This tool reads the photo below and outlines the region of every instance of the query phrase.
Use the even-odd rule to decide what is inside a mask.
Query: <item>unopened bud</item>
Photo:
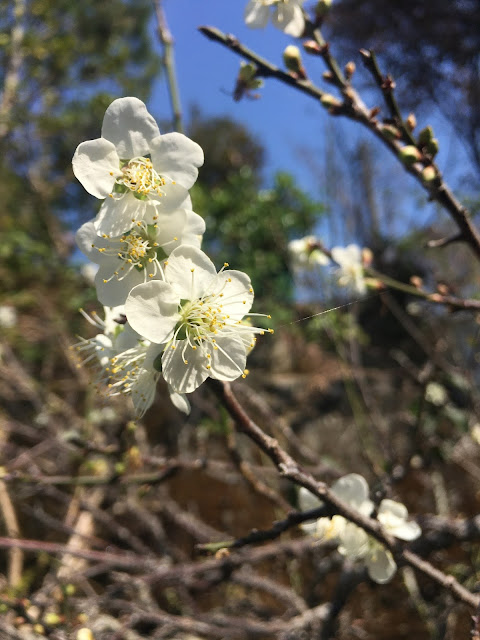
[[[428,144],[427,143],[426,150],[427,152],[430,156],[435,157],[439,150],[439,143],[437,139],[436,138],[432,138]]]
[[[410,282],[415,288],[420,289],[423,287],[423,279],[416,275],[414,275],[410,277]]]
[[[426,147],[434,137],[433,130],[431,126],[427,126],[419,132],[418,137],[418,145],[421,147]]]
[[[331,6],[332,2],[332,0],[319,0],[315,8],[315,14],[317,18],[323,18],[328,12]]]
[[[373,262],[374,255],[373,254],[372,250],[366,247],[362,249],[362,263],[364,267],[370,267]]]
[[[327,108],[332,109],[338,108],[342,106],[342,102],[339,100],[334,96],[330,94],[324,93],[326,94],[323,94],[320,100],[322,105]]]
[[[392,125],[386,124],[380,126],[382,132],[385,137],[391,140],[397,140],[401,138],[401,134],[400,130],[396,127]]]
[[[305,52],[314,55],[319,55],[321,54],[321,50],[319,46],[316,41],[312,40],[308,40],[303,43],[303,45]]]
[[[410,131],[414,130],[417,124],[417,122],[416,117],[414,113],[410,113],[406,120],[406,125]]]
[[[290,45],[285,48],[283,53],[283,57],[284,63],[287,69],[303,79],[306,77],[305,71],[302,64],[301,53],[298,47],[294,45]]]
[[[76,640],[95,640],[93,634],[91,630],[87,628],[82,628],[77,631],[76,638]]]
[[[422,153],[413,145],[408,145],[400,149],[399,154],[400,159],[407,165],[412,165],[416,162],[421,161],[423,157]]]
[[[257,66],[252,63],[248,63],[241,61],[240,65],[239,78],[247,85],[255,76],[257,72]]]
[[[327,81],[328,82],[335,84],[336,81],[335,80],[333,75],[331,71],[324,71],[322,74],[323,79]]]
[[[425,183],[429,183],[433,181],[437,176],[436,170],[432,165],[425,167],[422,172],[422,178]]]
[[[356,67],[355,63],[353,61],[349,61],[345,66],[345,74],[348,80],[349,79],[353,76],[354,72],[355,74]]]

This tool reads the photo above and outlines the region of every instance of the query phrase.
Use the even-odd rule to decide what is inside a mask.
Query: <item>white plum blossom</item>
[[[317,266],[324,266],[328,265],[330,261],[327,255],[317,247],[319,242],[316,236],[311,235],[298,239],[291,240],[288,244],[288,249],[293,270],[299,270],[303,269],[310,270]]]
[[[389,582],[395,573],[397,568],[391,552],[378,541],[369,535],[361,528],[337,514],[331,518],[320,518],[314,523],[306,523],[300,526],[307,533],[315,535],[325,541],[329,540],[338,544],[338,551],[343,555],[353,561],[360,560],[365,564],[371,579],[380,584]],[[383,499],[379,506],[377,514],[377,518],[387,533],[405,541],[412,541],[421,535],[421,530],[418,524],[407,520],[408,512],[404,505],[389,499]],[[347,504],[366,516],[371,516],[374,506],[368,498],[368,486],[363,477],[356,474],[349,474],[332,485],[332,491]],[[302,488],[299,495],[299,504],[303,511],[323,504],[318,499],[306,490]]]
[[[98,236],[93,221],[87,222],[77,231],[76,238],[77,245],[88,258],[99,265],[94,281],[99,300],[103,305],[114,306],[123,304],[132,288],[151,279],[159,279],[163,278],[162,260],[181,244],[190,244],[199,247],[205,228],[204,220],[192,211],[180,209],[170,214],[160,213],[154,225],[147,225],[144,220],[138,221],[132,229],[118,237]]]
[[[339,265],[335,272],[339,286],[347,287],[353,292],[361,295],[365,294],[367,288],[364,276],[364,270],[362,258],[362,249],[357,245],[351,244],[346,247],[336,247],[332,248],[331,253],[332,259]]]
[[[226,270],[226,264],[218,274],[210,259],[199,248],[183,245],[173,251],[164,264],[165,281],[151,281],[137,286],[131,291],[126,303],[126,312],[129,323],[143,338],[160,345],[165,344],[162,359],[162,374],[173,390],[179,393],[190,393],[209,377],[228,381],[247,375],[246,364],[247,350],[253,345],[252,336],[257,333],[263,334],[264,330],[250,326],[242,322],[244,317],[254,315],[249,313],[254,296],[249,277],[240,271]]]
[[[104,118],[100,138],[83,142],[77,147],[72,162],[74,174],[89,193],[104,201],[95,221],[97,233],[118,236],[129,231],[137,221],[144,221],[146,225],[155,224],[159,212],[168,213],[180,208],[191,208],[188,190],[194,183],[198,174],[198,167],[203,164],[203,152],[200,146],[182,134],[175,132],[161,135],[155,120],[148,112],[144,103],[132,96],[115,100],[107,109]]]
[[[95,312],[90,316],[81,310],[85,318],[92,324],[103,331],[90,339],[83,339],[73,347],[78,353],[85,356],[81,364],[92,363],[96,372],[95,381],[100,391],[109,396],[123,394],[130,395],[137,418],[141,418],[154,401],[157,383],[161,375],[156,366],[158,358],[162,351],[163,346],[142,339],[127,323],[123,306],[112,308],[104,307],[105,319],[101,319]],[[175,391],[169,389],[171,400],[176,407],[185,413],[189,413],[190,409],[188,401]]]
[[[265,28],[270,17],[274,25],[288,35],[295,37],[301,37],[305,29],[305,19],[302,7],[304,0],[250,0],[246,6],[244,18],[247,25],[251,28]]]
[[[344,502],[364,515],[368,516],[372,513],[374,506],[372,502],[369,498],[369,490],[367,482],[361,475],[352,473],[341,478],[332,484],[331,491]],[[339,542],[345,527],[349,522],[340,515],[336,515],[331,518],[325,517],[317,519],[314,523],[305,523],[300,526],[305,532],[324,539],[332,540]],[[299,505],[302,510],[309,510],[323,505],[323,502],[303,487],[299,491]]]

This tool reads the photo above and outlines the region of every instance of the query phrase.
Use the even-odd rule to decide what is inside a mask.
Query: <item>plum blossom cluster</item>
[[[200,249],[205,226],[204,220],[193,211],[189,191],[195,182],[204,159],[201,147],[181,133],[161,134],[155,121],[141,101],[131,96],[113,101],[105,113],[100,138],[80,143],[72,160],[74,174],[88,192],[102,201],[97,216],[79,229],[75,237],[79,248],[98,268],[94,281],[99,301],[104,305],[106,319],[85,314],[86,319],[101,331],[94,338],[80,341],[75,347],[85,362],[92,363],[96,370],[96,380],[111,395],[122,393],[131,395],[137,417],[142,416],[154,400],[157,382],[162,377],[166,381],[174,406],[187,413],[190,409],[185,394],[192,393],[207,377],[228,381],[247,375],[246,358],[263,329],[251,325],[251,308],[254,296],[249,277],[244,273],[229,269],[226,263],[218,273],[210,258]]]
[[[338,514],[331,518],[323,517],[315,521],[301,525],[304,531],[319,538],[323,541],[328,541],[337,545],[339,553],[353,561],[360,561],[365,564],[371,579],[380,584],[389,582],[395,574],[397,567],[392,555],[381,543],[370,536],[362,529]],[[386,532],[402,540],[409,541],[416,539],[421,535],[421,529],[416,522],[407,520],[408,512],[404,504],[388,499],[383,499],[378,507],[376,516]],[[348,474],[334,483],[330,489],[336,496],[364,516],[372,516],[375,506],[369,498],[369,488],[365,479],[357,474]],[[302,487],[299,494],[299,505],[302,510],[308,510],[322,506],[321,501]]]
[[[315,236],[311,235],[303,238],[291,240],[288,247],[291,265],[294,271],[311,270],[318,266],[333,265],[333,274],[338,286],[345,287],[351,294],[362,295],[366,293],[368,284],[374,284],[373,280],[366,277],[365,270],[372,262],[372,252],[368,249],[361,249],[357,244],[351,244],[345,247],[334,247],[329,251],[324,248],[322,242]]]

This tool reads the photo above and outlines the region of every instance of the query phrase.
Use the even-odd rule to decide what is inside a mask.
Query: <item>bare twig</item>
[[[480,259],[480,234],[471,219],[471,214],[456,198],[443,179],[440,170],[430,159],[425,157],[420,161],[413,164],[402,164],[406,172],[411,173],[428,193],[431,200],[438,202],[442,207],[446,209],[457,225],[460,233],[465,242],[469,244],[476,256]],[[258,68],[258,74],[264,77],[273,77],[321,102],[327,94],[317,87],[310,81],[301,80],[279,69],[263,58],[241,44],[234,36],[225,34],[213,27],[203,26],[198,29],[208,38],[221,44],[238,55],[252,61]],[[326,105],[332,115],[344,116],[363,125],[385,145],[399,160],[403,146],[401,141],[394,139],[385,132],[383,124],[379,122],[363,102],[359,95],[350,84],[345,85],[341,84],[344,101],[332,106]],[[430,165],[434,168],[435,178],[431,181],[424,180],[423,171],[425,165]]]

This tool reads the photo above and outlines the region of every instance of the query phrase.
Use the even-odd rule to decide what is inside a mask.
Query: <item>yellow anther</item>
[[[225,262],[224,265],[225,269],[227,267],[229,267],[229,263]]]
[[[154,277],[153,274],[149,274],[149,278],[153,278]]]
[[[110,198],[114,199],[113,198],[113,196],[110,192],[110,194],[108,194]]]
[[[267,318],[270,319],[271,319],[272,316],[271,315],[267,315]]]
[[[191,272],[193,273],[195,269],[193,268],[191,268]]]

